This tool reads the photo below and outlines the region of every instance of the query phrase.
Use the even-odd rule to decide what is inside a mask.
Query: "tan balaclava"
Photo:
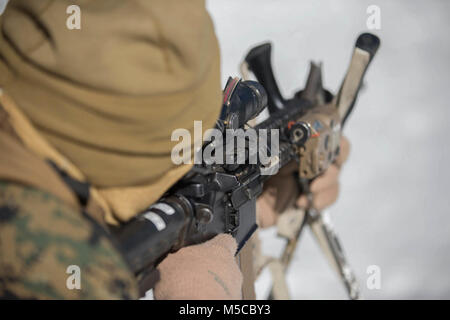
[[[189,168],[177,168],[171,160],[171,151],[176,142],[170,142],[173,129],[184,128],[191,131],[192,141],[194,120],[203,120],[203,130],[213,127],[219,112],[221,100],[218,47],[211,20],[205,8],[204,0],[179,1],[175,0],[79,0],[75,1],[59,0],[11,0],[1,20],[0,67],[0,85],[4,93],[12,98],[40,135],[80,170],[87,181],[101,193],[110,209],[106,219],[110,222],[117,220],[125,221],[154,201],[170,186],[163,181],[178,179]],[[75,3],[80,9],[80,29],[69,29],[67,23],[74,12],[69,9]]]

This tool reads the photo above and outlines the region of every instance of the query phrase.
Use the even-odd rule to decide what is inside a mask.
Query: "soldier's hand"
[[[166,299],[177,300],[192,299],[196,300],[211,299],[223,300],[230,299],[242,299],[242,275],[234,257],[237,247],[236,240],[230,235],[226,234],[222,234],[204,243],[183,248],[165,258],[158,267],[160,274],[160,280],[156,285],[154,289],[154,295],[156,299],[161,300]]]
[[[265,185],[263,194],[259,198],[257,202],[257,213],[258,223],[260,227],[265,228],[275,224],[278,216],[288,208],[295,204],[300,207],[307,207],[307,201],[306,195],[300,195],[300,190],[293,174],[297,169],[297,163],[293,162],[280,170],[278,174],[268,180]],[[314,180],[310,187],[313,197],[313,207],[319,210],[321,210],[331,205],[337,200],[339,189],[339,175],[341,167],[348,157],[350,146],[348,140],[344,137],[341,138],[341,150],[339,156],[333,164],[319,177]]]

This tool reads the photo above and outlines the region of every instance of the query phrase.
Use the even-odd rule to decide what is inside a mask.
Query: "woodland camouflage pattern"
[[[204,130],[213,127],[220,112],[222,98],[219,49],[212,22],[203,0],[182,1],[172,0],[143,0],[127,1],[115,0],[79,1],[85,26],[75,32],[66,28],[66,10],[73,0],[48,1],[10,0],[0,20],[0,89],[38,130],[29,130],[15,122],[12,128],[23,144],[18,147],[11,140],[8,145],[17,153],[9,153],[0,145],[4,176],[0,176],[0,298],[95,299],[138,298],[138,289],[134,277],[127,269],[125,263],[98,227],[51,191],[59,177],[51,178],[38,169],[43,167],[42,161],[53,160],[54,152],[45,150],[40,143],[28,145],[26,141],[37,139],[34,131],[72,163],[101,195],[104,222],[115,224],[129,220],[159,198],[171,184],[185,174],[189,166],[175,166],[171,160],[171,150],[176,143],[171,141],[171,132],[177,128],[188,128],[193,135],[193,120],[202,120]],[[66,289],[67,268],[71,264],[81,268],[81,290]],[[22,181],[25,186],[2,181]]]
[[[7,182],[0,182],[0,298],[16,299],[138,299],[138,291],[136,282],[119,253],[115,250],[104,231],[87,217],[70,208],[55,196],[37,189]],[[65,285],[70,274],[66,273],[68,265],[78,265],[81,271],[81,289],[69,290]]]

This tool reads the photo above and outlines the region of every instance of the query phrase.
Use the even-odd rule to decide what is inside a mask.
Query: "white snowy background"
[[[329,209],[349,259],[359,278],[365,299],[450,299],[450,169],[447,163],[450,159],[449,134],[450,107],[448,102],[450,58],[449,27],[450,1],[364,0],[335,1],[331,0],[209,0],[207,4],[214,21],[221,48],[223,83],[229,75],[238,75],[238,65],[249,48],[256,44],[269,40],[273,43],[273,66],[282,92],[287,98],[304,85],[310,58],[324,63],[324,79],[326,87],[335,92],[344,76],[355,40],[359,33],[367,30],[366,21],[368,17],[366,10],[369,5],[378,5],[381,10],[381,29],[373,31],[382,38],[382,45],[366,76],[366,86],[345,131],[352,144],[351,155],[341,177],[341,194],[337,203]],[[289,288],[294,299],[346,299],[345,292],[340,282],[328,265],[310,234],[305,232],[288,274]],[[275,229],[263,231],[264,249],[267,254],[278,255],[284,243],[275,238]],[[371,290],[366,288],[367,268],[370,264],[381,267],[381,289]],[[266,271],[256,283],[258,298],[264,298],[270,285],[270,276]],[[6,0],[0,0],[0,9],[4,6]]]
[[[355,39],[360,32],[369,31],[366,25],[368,5],[378,5],[381,10],[381,29],[372,31],[381,38],[382,44],[366,75],[366,86],[344,131],[352,143],[351,155],[342,173],[340,199],[329,210],[348,257],[358,276],[365,299],[387,299],[450,298],[450,170],[448,162],[450,158],[449,137],[450,106],[448,101],[450,86],[450,45],[448,32],[450,25],[450,1],[310,0],[226,0],[208,0],[208,8],[214,21],[221,48],[223,82],[230,75],[238,75],[238,65],[251,46],[269,40],[273,43],[272,57],[275,74],[284,95],[288,97],[304,85],[310,59],[323,61],[325,86],[335,92],[338,88],[348,65]],[[310,235],[307,231],[303,236],[288,275],[288,283],[293,299],[346,299],[345,291]],[[366,270],[370,264],[381,267],[381,290],[368,290],[366,286],[367,275]],[[275,229],[263,233],[265,253],[276,255],[281,251],[284,242],[275,239]],[[257,296],[264,298],[271,282],[267,272],[257,281]]]

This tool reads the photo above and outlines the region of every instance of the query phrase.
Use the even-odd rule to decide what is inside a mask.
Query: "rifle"
[[[147,286],[159,262],[168,254],[186,246],[206,241],[221,233],[228,233],[234,236],[238,244],[237,254],[256,229],[256,200],[263,190],[263,184],[272,174],[292,161],[299,162],[298,180],[305,192],[311,180],[324,172],[339,154],[339,144],[342,128],[355,103],[365,72],[379,45],[379,38],[366,32],[358,37],[350,66],[338,94],[334,96],[322,86],[319,66],[312,64],[306,87],[289,99],[284,99],[281,95],[273,75],[270,60],[270,44],[264,44],[251,50],[245,60],[249,69],[254,73],[258,81],[243,81],[238,78],[229,78],[224,90],[223,108],[215,127],[225,138],[225,143],[215,139],[204,143],[201,152],[208,150],[223,151],[223,156],[215,157],[216,161],[205,160],[193,166],[191,170],[164,194],[159,201],[127,223],[112,230],[118,245],[139,281]],[[258,140],[256,152],[250,143],[252,130],[259,133],[274,130],[278,132],[276,148],[272,148],[273,138]],[[247,124],[267,107],[270,114],[269,118],[252,128]],[[236,147],[229,143],[241,135],[247,143]],[[267,154],[267,159],[255,158],[254,154]],[[292,246],[288,256],[292,255]]]

